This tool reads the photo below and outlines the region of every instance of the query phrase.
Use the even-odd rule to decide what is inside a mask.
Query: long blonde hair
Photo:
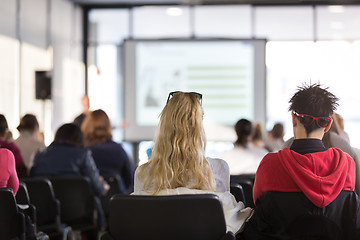
[[[86,146],[90,146],[95,144],[104,142],[108,141],[112,139],[112,128],[111,123],[107,115],[103,110],[99,109],[98,109],[87,114],[81,126],[81,129],[84,135],[85,140],[85,144]]]
[[[140,167],[139,172],[140,175],[146,171],[144,185],[144,189],[155,194],[164,189],[172,189],[180,187],[188,187],[193,189],[214,190],[212,173],[208,162],[205,157],[205,135],[202,124],[203,110],[200,102],[194,94],[179,92],[171,98],[161,113],[160,118],[159,129],[152,155],[149,162]]]

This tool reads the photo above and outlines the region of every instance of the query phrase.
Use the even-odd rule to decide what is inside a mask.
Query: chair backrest
[[[109,203],[112,196],[116,194],[126,194],[126,190],[124,188],[121,177],[118,175],[106,175],[108,176],[104,176],[105,181],[109,184],[110,188],[106,195],[100,197],[101,202],[104,213],[106,217],[107,218],[109,214]]]
[[[25,183],[22,181],[20,181],[19,184],[19,188],[16,194],[16,200],[17,204],[30,204],[30,200],[27,187]]]
[[[351,191],[342,191],[335,200],[328,205],[322,208],[316,206],[301,192],[279,192],[271,191],[265,193],[257,199],[255,211],[249,223],[245,228],[245,233],[252,233],[245,237],[257,239],[257,236],[253,236],[252,234],[260,231],[263,238],[276,236],[280,239],[299,239],[303,240],[307,239],[336,240],[350,240],[360,239],[360,200],[356,193]],[[255,232],[253,227],[256,227]]]
[[[27,187],[25,183],[22,181],[20,181],[18,190],[15,196],[16,200],[16,202],[21,208],[20,207],[21,210],[24,214],[29,216],[31,220],[34,225],[35,230],[36,229],[37,221],[37,210],[35,205],[30,202],[30,200]]]
[[[48,179],[44,178],[28,178],[21,180],[25,183],[28,190],[29,196],[31,203],[36,206],[37,216],[37,223],[38,227],[51,224],[60,224],[60,203],[55,197],[52,185]]]
[[[255,174],[243,174],[239,175],[231,175],[230,178],[230,182],[232,183],[236,183],[241,185],[244,191],[245,199],[245,206],[254,208],[252,207],[256,206],[254,205],[253,196],[253,187],[255,178]]]
[[[111,236],[117,240],[124,239],[141,240],[145,239],[150,240],[186,240],[190,239],[205,240],[218,240],[226,235],[226,227],[222,205],[217,195],[209,194],[200,194],[198,195],[153,196],[119,195],[115,195],[110,202],[109,231]]]
[[[80,229],[87,228],[87,226],[91,226],[96,225],[96,214],[95,197],[92,192],[90,182],[87,178],[78,176],[74,176],[72,177],[49,177],[54,189],[55,196],[60,202],[61,216],[61,220],[65,223],[70,226],[75,230]]]
[[[1,239],[13,239],[17,237],[22,240],[25,239],[25,222],[24,215],[18,211],[15,198],[12,189],[8,188],[0,188],[0,233]]]
[[[232,195],[234,195],[235,198],[238,203],[240,201],[244,203],[244,205],[247,205],[245,196],[244,191],[241,185],[237,183],[231,183],[230,186],[230,191]]]

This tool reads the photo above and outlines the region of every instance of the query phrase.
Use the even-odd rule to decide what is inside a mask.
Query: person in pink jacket
[[[19,187],[19,182],[18,177],[16,171],[14,155],[13,156],[12,152],[7,149],[0,148],[0,188],[10,188],[13,190],[14,196],[17,192]]]

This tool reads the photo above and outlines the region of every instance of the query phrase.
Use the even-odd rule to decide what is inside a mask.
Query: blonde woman
[[[203,111],[201,104],[202,98],[201,94],[192,92],[188,93],[176,91],[169,94],[168,101],[161,114],[158,132],[153,151],[149,162],[140,166],[135,173],[135,179],[134,194],[139,195],[167,195],[213,193],[219,195],[224,207],[224,212],[228,230],[235,233],[239,231],[245,220],[250,215],[251,209],[244,209],[244,204],[236,202],[234,197],[229,193],[229,169],[225,161],[218,159],[205,159],[205,147],[206,141],[202,123]]]
[[[111,123],[106,113],[102,110],[98,109],[87,114],[81,127],[85,140],[85,145],[90,148],[96,165],[100,172],[100,175],[107,179],[112,176],[117,175],[121,178],[123,183],[122,190],[125,193],[132,192],[134,171],[133,165],[128,156],[120,144],[113,141],[112,138],[112,128]]]

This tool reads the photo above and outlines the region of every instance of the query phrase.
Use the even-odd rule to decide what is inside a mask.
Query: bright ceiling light
[[[171,7],[166,9],[166,14],[170,16],[181,16],[183,14],[183,10],[180,8],[175,7]]]
[[[344,13],[345,11],[344,7],[340,5],[331,5],[333,6],[328,6],[328,11],[332,13]]]

